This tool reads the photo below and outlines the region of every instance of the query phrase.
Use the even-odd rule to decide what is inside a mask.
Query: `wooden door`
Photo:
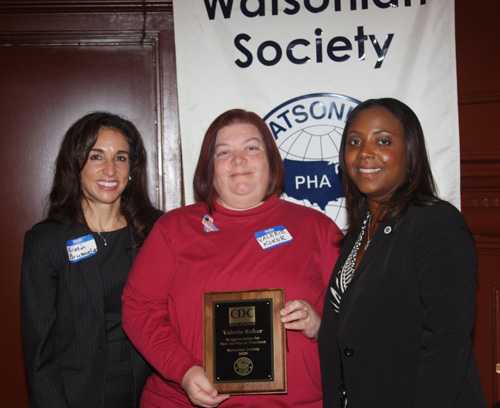
[[[500,38],[500,2],[496,0],[483,0],[479,2],[473,2],[466,0],[455,0],[456,10],[456,31],[461,157],[462,183],[462,210],[475,238],[479,259],[478,293],[474,344],[481,380],[488,402],[488,407],[500,406],[500,314],[499,303],[500,281],[500,120],[500,44],[496,39]]]
[[[64,133],[73,122],[88,112],[102,110],[123,115],[135,123],[143,137],[148,154],[149,190],[154,203],[161,208],[171,208],[179,205],[181,199],[179,149],[177,137],[175,75],[171,7],[147,9],[129,4],[127,9],[111,10],[107,7],[85,8],[46,6],[37,1],[37,10],[7,10],[10,14],[0,14],[0,160],[5,165],[0,173],[1,197],[1,225],[0,252],[2,271],[0,278],[0,308],[6,317],[0,340],[0,358],[2,365],[0,379],[3,406],[20,407],[27,406],[20,338],[19,293],[20,263],[24,231],[43,218],[52,181],[55,159]]]

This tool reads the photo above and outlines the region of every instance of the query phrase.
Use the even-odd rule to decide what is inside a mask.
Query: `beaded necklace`
[[[339,313],[341,300],[343,295],[347,290],[356,269],[356,262],[358,253],[371,218],[370,212],[368,212],[362,224],[361,229],[356,241],[344,263],[340,271],[335,275],[334,283],[330,288],[332,298],[330,301],[334,308],[335,312]],[[371,242],[368,239],[364,248],[365,250]]]

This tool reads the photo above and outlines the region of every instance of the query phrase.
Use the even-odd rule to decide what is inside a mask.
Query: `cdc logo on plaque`
[[[359,101],[349,96],[333,93],[313,93],[296,97],[286,101],[270,111],[264,118],[274,137],[284,162],[285,174],[285,189],[283,197],[288,200],[318,209],[334,220],[341,229],[345,230],[347,225],[345,206],[345,199],[341,183],[341,175],[339,169],[339,151],[342,134],[348,114],[358,105]]]

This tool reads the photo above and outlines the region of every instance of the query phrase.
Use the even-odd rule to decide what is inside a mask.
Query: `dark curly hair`
[[[122,194],[120,202],[120,209],[128,224],[132,229],[137,244],[140,245],[149,231],[158,216],[159,211],[154,208],[149,198],[147,189],[146,154],[140,133],[133,123],[117,115],[106,112],[94,112],[84,116],[78,120],[69,128],[64,137],[57,157],[55,173],[52,187],[49,197],[49,204],[47,220],[65,223],[80,223],[86,225],[81,205],[83,195],[81,185],[81,172],[88,158],[89,152],[95,144],[99,130],[103,128],[110,128],[118,131],[123,134],[129,145],[130,180]]]

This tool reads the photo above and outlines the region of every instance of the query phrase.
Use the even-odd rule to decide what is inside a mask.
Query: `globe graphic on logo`
[[[346,121],[351,111],[358,105],[359,101],[349,96],[330,92],[323,92],[297,96],[287,100],[274,108],[263,118],[270,129],[283,160],[285,175],[285,185],[283,198],[289,201],[319,210],[335,221],[339,228],[345,231],[347,227],[347,215],[344,194],[341,183],[341,174],[339,168],[339,151],[342,135]]]
[[[311,125],[287,135],[276,142],[283,160],[302,162],[324,162],[335,166],[336,172],[338,174],[339,151],[342,132],[343,128],[339,126],[322,124],[324,125]],[[310,202],[307,198],[301,199],[297,199],[289,195],[285,192],[282,197],[289,201],[318,209],[334,220],[341,229],[345,229],[347,222],[345,207],[345,199],[343,195],[335,200],[329,201],[325,206],[321,206],[316,203]],[[336,178],[335,183],[341,180]]]
[[[297,131],[278,140],[277,144],[283,159],[287,159],[305,161],[326,161],[338,163],[338,155],[343,128],[337,126],[327,125],[311,125]]]

